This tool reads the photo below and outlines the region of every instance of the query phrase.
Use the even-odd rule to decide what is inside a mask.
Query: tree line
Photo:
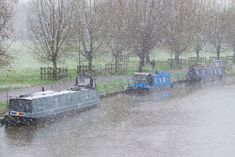
[[[99,55],[105,52],[111,52],[115,64],[118,64],[122,55],[133,54],[139,58],[139,62],[138,71],[142,71],[145,64],[150,62],[150,53],[153,48],[163,48],[167,49],[174,54],[175,59],[178,63],[181,54],[190,49],[193,50],[198,59],[206,43],[211,44],[218,58],[223,50],[228,47],[232,48],[235,56],[235,15],[234,6],[235,2],[232,0],[224,0],[222,4],[215,0],[31,0],[28,12],[28,22],[30,33],[30,38],[34,46],[33,52],[39,57],[52,63],[54,68],[52,77],[56,78],[56,74],[57,62],[61,57],[66,56],[66,52],[73,51],[77,51],[87,59],[89,68],[92,68],[94,58]],[[9,12],[10,16],[5,16],[10,22],[13,7],[5,7],[7,10],[1,9],[0,14],[0,22],[3,21],[5,14],[1,15],[2,10]],[[2,31],[0,23],[0,45],[7,36],[2,38],[1,34],[5,34],[5,30]],[[0,48],[0,63],[4,60],[2,57],[1,52],[7,52]],[[2,6],[2,2],[6,2],[11,0],[4,0],[0,2],[0,9]],[[9,29],[9,26],[3,27]]]

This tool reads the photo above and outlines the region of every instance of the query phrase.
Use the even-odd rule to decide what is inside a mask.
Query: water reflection
[[[25,146],[30,145],[34,137],[33,137],[36,131],[37,127],[33,125],[29,127],[16,127],[18,128],[12,127],[6,127],[5,129],[6,137],[9,141],[10,143],[9,143],[10,145],[21,146]],[[14,141],[14,142],[10,142],[12,141]]]
[[[39,157],[43,156],[52,157],[69,156],[73,157],[82,156],[131,156],[135,157],[152,156],[161,156],[165,157],[176,156],[206,156],[231,156],[235,155],[233,148],[235,144],[235,138],[234,134],[235,128],[234,121],[235,115],[233,112],[235,108],[232,102],[235,102],[235,86],[224,86],[222,82],[208,84],[195,84],[188,86],[181,84],[175,86],[175,88],[151,93],[147,95],[120,95],[103,100],[100,107],[77,114],[68,115],[48,122],[27,127],[13,128],[0,127],[0,157],[18,157]]]

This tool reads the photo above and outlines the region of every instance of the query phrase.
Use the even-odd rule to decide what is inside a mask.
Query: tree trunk
[[[233,63],[235,63],[235,45],[233,45]]]
[[[142,56],[139,56],[139,65],[138,72],[142,72],[143,70],[145,59],[144,55],[140,55]]]
[[[217,51],[217,60],[221,59],[220,58],[220,51]]]
[[[217,56],[217,60],[221,59],[220,58],[220,49],[221,51],[220,45],[218,48],[217,46],[216,52]]]
[[[146,54],[146,58],[145,61],[146,59],[145,63],[148,64],[150,63],[150,59],[149,54]]]
[[[57,80],[57,62],[55,58],[52,62],[53,64],[52,78],[52,80],[56,81],[54,80]]]
[[[180,54],[179,52],[175,52],[175,63],[177,68],[179,68],[179,64],[180,64],[179,60]]]
[[[92,71],[92,65],[93,57],[90,55],[88,59],[88,70],[91,71]]]
[[[119,60],[118,59],[119,57],[118,56],[114,56],[115,64],[115,74],[117,74],[118,70],[118,66]]]
[[[198,51],[196,51],[197,57],[197,62],[199,62],[200,54],[200,52]]]

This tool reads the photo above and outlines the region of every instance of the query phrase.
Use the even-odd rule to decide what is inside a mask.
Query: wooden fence
[[[206,62],[207,58],[205,57],[198,57],[200,58],[194,57],[190,57],[189,56],[188,61],[199,62]]]
[[[168,58],[168,65],[169,65],[171,69],[176,68],[182,68],[183,65],[188,65],[188,61],[185,59],[180,59],[178,60],[170,58],[169,60]]]
[[[120,58],[120,62],[124,64],[128,64],[129,62],[129,56],[127,55],[122,56]]]
[[[188,60],[188,65],[190,66],[194,65],[198,63],[206,63],[207,62],[207,58],[205,57],[198,57],[200,58],[194,57],[189,57]]]
[[[105,64],[105,72],[112,75],[115,74],[122,75],[123,74],[127,74],[127,64],[117,64],[117,65],[112,63],[109,63]]]
[[[93,75],[93,76],[97,75],[97,70],[94,65],[93,67],[92,65],[92,67],[90,70],[88,65],[78,65],[77,68],[77,75],[81,75],[82,73],[82,75],[86,74]]]
[[[128,64],[127,64],[129,60],[129,55],[128,57],[124,57],[125,63],[123,63],[116,65],[112,63],[108,63],[106,64],[102,67],[92,66],[92,70],[89,70],[88,66],[87,65],[83,65],[77,66],[77,75],[84,74],[91,74],[95,76],[106,74],[115,75],[123,75],[127,74],[128,68],[130,68]],[[171,69],[178,68],[187,67],[197,63],[207,63],[213,60],[217,59],[217,57],[213,56],[207,58],[205,57],[200,57],[197,61],[197,57],[190,57],[187,59],[179,59],[179,65],[177,65],[177,61],[173,58],[163,61],[156,61],[157,67],[162,67],[162,66],[166,67],[170,67]],[[41,80],[52,80],[53,68],[51,67],[41,67],[40,70],[40,74]],[[67,79],[69,77],[69,73],[68,68],[57,68],[57,80],[63,79]],[[224,57],[219,58],[223,60],[224,60],[226,64],[234,63],[235,62],[235,58],[232,56],[226,56]]]
[[[157,60],[156,63],[157,67],[167,67],[169,65],[168,62],[168,61]]]
[[[207,63],[213,60],[217,60],[217,57],[213,56],[208,57],[210,58],[203,57],[199,57],[198,61],[197,58],[198,57],[190,57],[187,59],[179,59],[178,69],[179,68],[181,68],[186,65],[187,66],[191,66],[198,63]],[[171,69],[176,68],[177,68],[177,61],[173,58],[169,58],[167,62]],[[226,63],[232,63],[230,62],[234,63],[235,62],[235,58],[232,56],[226,56],[224,57],[220,57],[220,59],[224,61]]]
[[[41,80],[52,80],[53,70],[53,68],[51,67],[42,67],[41,66],[40,71]],[[56,79],[58,80],[62,79],[66,79],[69,78],[68,68],[67,67],[65,68],[57,68],[57,74]]]
[[[210,62],[212,60],[217,60],[217,57],[213,56],[209,57]],[[222,60],[226,61],[226,57],[220,57],[220,60]]]

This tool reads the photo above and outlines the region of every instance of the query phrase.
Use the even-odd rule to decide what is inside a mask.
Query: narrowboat
[[[75,86],[69,89],[57,92],[51,91],[44,91],[40,92],[30,95],[26,96],[22,96],[15,98],[10,99],[9,102],[8,109],[7,113],[5,117],[5,123],[12,125],[22,124],[50,117],[54,117],[68,112],[85,110],[86,109],[96,107],[100,104],[100,100],[96,92],[94,79],[91,77],[77,77]]]
[[[131,80],[131,84],[130,82],[126,91],[126,93],[132,93],[147,92],[156,89],[169,88],[173,87],[173,83],[171,78],[171,74],[167,72],[162,72],[158,73],[134,73]]]
[[[194,65],[191,67],[190,67],[186,77],[187,77],[186,80],[188,82],[193,82],[206,81],[210,81],[219,80],[223,78],[225,74],[225,69],[224,62],[221,60],[213,60],[212,62],[207,65],[199,65],[201,64]]]

